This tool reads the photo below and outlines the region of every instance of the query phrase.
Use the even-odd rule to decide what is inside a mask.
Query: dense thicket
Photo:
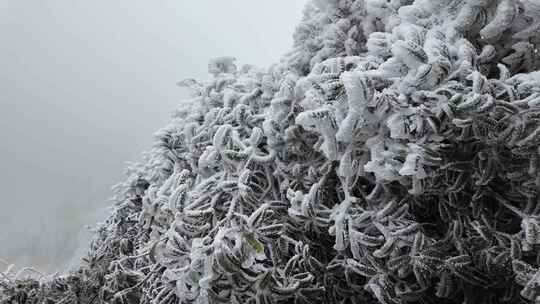
[[[536,0],[319,0],[310,2],[294,35],[294,49],[268,70],[247,66],[238,69],[230,57],[213,59],[208,66],[214,80],[204,84],[191,79],[180,83],[193,89],[193,101],[177,110],[171,123],[156,134],[155,147],[145,155],[144,161],[130,166],[127,180],[117,186],[115,211],[100,229],[79,271],[61,277],[16,280],[9,272],[0,282],[1,303],[191,303],[540,303],[540,174],[539,169],[540,144],[540,3]]]

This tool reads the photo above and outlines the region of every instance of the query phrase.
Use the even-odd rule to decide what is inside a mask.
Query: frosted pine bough
[[[473,303],[540,303],[540,177],[539,166],[540,144],[540,3],[534,0],[315,1],[306,6],[304,19],[296,30],[294,50],[266,71],[248,65],[238,69],[230,57],[213,59],[208,66],[215,79],[207,84],[188,79],[180,84],[193,88],[193,102],[177,111],[171,123],[157,133],[155,148],[145,155],[144,161],[129,167],[127,180],[116,187],[116,210],[100,229],[79,271],[65,276],[37,279],[5,273],[0,280],[2,303]]]

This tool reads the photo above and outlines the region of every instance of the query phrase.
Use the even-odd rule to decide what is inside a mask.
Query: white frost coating
[[[472,303],[504,300],[511,304],[521,298],[533,301],[539,298],[536,251],[540,240],[538,196],[539,185],[540,105],[539,4],[532,0],[337,0],[310,2],[296,32],[294,49],[269,69],[237,68],[232,57],[215,58],[208,66],[215,79],[205,84],[190,80],[182,83],[193,89],[194,99],[188,110],[177,111],[174,121],[156,134],[156,145],[142,163],[129,166],[128,179],[115,188],[117,204],[111,217],[102,227],[77,279],[87,285],[86,294],[98,294],[102,302],[127,301],[146,303],[371,303],[393,304],[419,302]],[[2,278],[0,294],[6,299],[22,289]],[[42,288],[60,302],[52,283]]]

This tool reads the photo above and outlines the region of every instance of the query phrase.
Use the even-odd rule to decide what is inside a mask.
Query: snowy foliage
[[[78,272],[46,279],[16,278],[7,272],[0,279],[0,303],[17,303],[207,303],[540,303],[540,57],[540,4],[535,0],[319,0],[309,3],[294,36],[294,49],[269,69],[236,66],[232,57],[215,58],[208,66],[214,79],[206,84],[191,80],[180,82],[194,91],[190,105],[176,111],[173,121],[156,134],[155,145],[142,162],[129,166],[128,178],[117,186],[115,211],[101,227]]]

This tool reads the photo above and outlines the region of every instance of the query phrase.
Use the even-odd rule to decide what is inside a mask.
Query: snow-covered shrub
[[[212,59],[208,69],[215,79],[205,84],[190,79],[181,83],[194,90],[189,109],[178,109],[172,122],[156,134],[155,146],[143,162],[130,166],[127,180],[116,187],[116,209],[101,227],[79,271],[57,279],[17,281],[6,274],[0,282],[0,297],[4,303],[35,303],[43,301],[81,303],[95,298],[104,303],[512,303],[540,302],[540,54],[540,4],[534,0],[318,0],[307,4],[303,20],[296,30],[294,48],[281,62],[265,70],[247,66],[238,69],[231,57]]]

